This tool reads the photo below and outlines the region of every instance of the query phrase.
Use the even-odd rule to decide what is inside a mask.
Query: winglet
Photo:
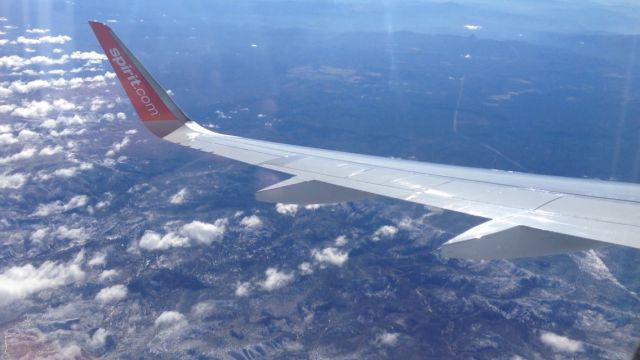
[[[122,85],[137,113],[147,128],[159,137],[164,137],[177,129],[189,120],[162,88],[108,26],[102,23],[94,21],[88,21],[96,36],[105,54],[109,60]]]

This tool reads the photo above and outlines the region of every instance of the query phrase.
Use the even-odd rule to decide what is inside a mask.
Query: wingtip
[[[91,27],[95,29],[97,27],[101,27],[110,28],[104,23],[100,22],[96,20],[89,20],[88,22]]]

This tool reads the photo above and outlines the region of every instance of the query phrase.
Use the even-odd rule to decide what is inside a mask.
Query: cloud
[[[3,133],[1,134],[0,135],[0,145],[9,145],[14,144],[18,142],[18,140],[13,134],[9,133]]]
[[[308,275],[313,273],[313,268],[310,262],[302,262],[298,267],[298,268],[303,275]]]
[[[114,156],[128,145],[131,139],[127,136],[125,136],[122,141],[112,144],[111,148],[107,151],[106,156],[108,157],[112,157]]]
[[[223,237],[226,231],[227,219],[221,218],[223,219],[218,219],[212,224],[199,221],[194,221],[182,227],[183,232],[191,239],[202,244],[209,245],[215,241],[220,241]]]
[[[481,30],[483,26],[471,24],[467,24],[463,26],[468,30],[473,31]]]
[[[256,215],[250,215],[252,216],[243,217],[240,222],[240,225],[246,228],[247,229],[258,229],[262,227],[263,223],[261,219]]]
[[[45,100],[41,101],[36,100],[29,102],[23,102],[20,106],[15,108],[10,115],[19,117],[40,119],[45,118],[53,111],[66,111],[75,109],[76,105],[64,99],[58,99],[51,102]]]
[[[317,262],[322,263],[326,263],[337,266],[342,266],[348,259],[348,253],[339,251],[337,248],[329,247],[322,250],[316,249],[312,250],[312,255]]]
[[[100,253],[97,253],[89,260],[87,264],[90,266],[94,267],[99,266],[104,266],[106,263],[106,254],[102,252],[98,252]]]
[[[39,175],[37,179],[44,180],[48,180],[55,177],[64,178],[70,178],[76,176],[79,172],[92,169],[94,164],[88,163],[81,163],[80,165],[73,167],[63,168],[57,169],[49,174]]]
[[[3,104],[5,105],[0,105],[0,114],[8,113],[14,110],[17,107],[13,104]],[[5,125],[0,125],[1,126],[7,126]],[[0,95],[1,97],[1,93]]]
[[[30,238],[32,241],[39,242],[43,240],[48,234],[49,230],[46,228],[41,228],[36,230],[31,234]]]
[[[382,239],[388,239],[392,238],[397,234],[398,230],[399,229],[394,226],[390,225],[384,225],[379,228],[374,232],[373,237],[373,241],[378,241]]]
[[[98,328],[94,333],[92,337],[89,340],[89,345],[93,348],[102,348],[106,345],[106,341],[108,334],[106,330],[102,328]]]
[[[184,203],[186,197],[188,192],[186,188],[183,188],[180,190],[175,194],[171,196],[169,202],[172,204],[180,204]]]
[[[572,353],[582,351],[583,347],[582,342],[570,339],[564,336],[559,335],[551,332],[542,332],[540,336],[541,342],[546,345],[557,351],[560,351]]]
[[[39,137],[39,134],[35,132],[28,129],[22,129],[18,134],[18,140],[21,141],[26,141],[36,139]]]
[[[42,156],[51,156],[62,152],[63,148],[59,145],[55,146],[47,146],[43,148],[39,151],[39,155]]]
[[[335,239],[335,245],[340,247],[346,245],[348,242],[347,236],[341,235]]]
[[[108,269],[110,270],[105,270],[100,273],[99,278],[98,276],[99,281],[104,282],[109,281],[113,279],[119,275],[119,273],[117,270],[113,269]]]
[[[63,44],[67,42],[72,40],[72,38],[66,35],[61,35],[53,36],[48,35],[38,38],[28,38],[23,36],[19,36],[16,40],[17,43],[22,44],[28,45],[45,44]]]
[[[23,187],[27,180],[27,175],[20,173],[17,173],[9,175],[4,174],[0,175],[0,189],[19,189]]]
[[[69,228],[63,224],[55,231],[54,235],[61,239],[66,239],[74,241],[82,241],[87,240],[88,236],[83,228]]]
[[[74,60],[82,60],[87,61],[87,64],[92,65],[98,64],[104,61],[108,58],[103,54],[93,51],[87,52],[74,51],[69,57]]]
[[[297,213],[298,209],[298,205],[294,204],[287,204],[277,203],[275,206],[277,212],[284,215],[294,215]]]
[[[139,247],[148,250],[165,250],[169,248],[176,247],[184,247],[189,245],[189,239],[175,232],[169,232],[163,236],[153,231],[146,231],[141,238],[138,244]]]
[[[401,334],[397,333],[384,332],[384,333],[378,336],[377,341],[380,344],[386,346],[395,346],[397,343],[400,335]]]
[[[0,164],[5,164],[11,162],[28,159],[34,156],[36,152],[36,149],[27,147],[25,147],[18,153],[4,157],[0,158]]]
[[[259,284],[264,290],[270,291],[284,287],[292,281],[294,277],[293,273],[280,272],[275,268],[269,268],[265,271],[266,279]]]
[[[84,280],[85,274],[81,268],[82,256],[81,252],[75,259],[67,263],[61,263],[46,261],[37,267],[31,264],[11,267],[0,273],[0,305],[5,305],[17,300],[47,289],[52,289],[74,283],[78,283]]]
[[[153,324],[157,327],[170,327],[178,325],[182,325],[186,324],[186,319],[184,315],[176,311],[165,311],[158,316]]]
[[[109,287],[104,288],[99,291],[95,297],[95,300],[103,304],[107,304],[107,303],[120,301],[126,298],[128,291],[127,287],[120,284]]]
[[[32,28],[30,29],[26,29],[26,31],[27,33],[40,34],[48,33],[51,30],[49,29]]]
[[[51,203],[45,204],[40,204],[37,209],[34,213],[34,216],[42,216],[42,217],[57,213],[65,212],[70,210],[85,206],[88,201],[88,197],[85,195],[78,195],[73,197],[66,203],[61,202],[59,200]]]
[[[56,79],[37,79],[25,82],[21,80],[17,80],[12,82],[7,85],[0,86],[0,97],[8,97],[14,94],[25,94],[44,89],[53,89],[57,90],[66,89],[74,89],[82,87],[94,88],[107,85],[107,80],[114,79],[111,72],[107,72],[103,75],[97,75],[90,77],[75,77],[70,79],[66,79],[61,77]],[[92,103],[91,108],[92,111],[98,111],[106,101],[103,100],[99,103]],[[64,70],[57,69],[49,71],[48,73],[64,73]],[[24,70],[25,74],[30,70]]]
[[[6,45],[9,41],[10,40],[4,39],[0,39],[0,46]]]
[[[248,282],[238,282],[236,285],[235,292],[235,296],[239,297],[243,297],[249,295],[252,285]]]
[[[194,221],[184,225],[175,231],[171,231],[164,235],[158,233],[150,230],[145,232],[138,243],[139,247],[146,250],[164,250],[175,247],[187,247],[196,244],[210,245],[214,242],[221,240],[226,232],[226,227],[228,223],[228,219],[223,218],[215,220],[213,223],[209,223],[198,221]]]
[[[55,65],[66,64],[69,60],[69,55],[63,55],[59,58],[56,59],[45,56],[40,55],[29,58],[25,58],[20,56],[15,55],[6,56],[0,57],[0,67],[7,67],[15,69],[19,69],[27,66],[34,65],[48,66]]]

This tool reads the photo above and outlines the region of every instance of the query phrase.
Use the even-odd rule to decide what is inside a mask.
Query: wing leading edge
[[[488,221],[463,233],[442,245],[441,254],[447,257],[486,259],[523,257],[555,254],[613,244],[640,248],[640,185],[606,181],[566,178],[461,167],[385,158],[255,140],[213,132],[200,126],[185,115],[107,25],[91,21],[91,26],[140,118],[151,132],[167,141],[235,160],[292,175],[290,179],[258,191],[255,198],[262,201],[305,204],[348,201],[378,195],[482,217]]]

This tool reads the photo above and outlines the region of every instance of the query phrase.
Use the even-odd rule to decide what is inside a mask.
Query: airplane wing
[[[481,259],[510,258],[546,255],[589,249],[609,244],[640,248],[640,184],[547,176],[436,164],[371,156],[256,140],[214,132],[204,128],[186,116],[108,26],[94,21],[90,24],[142,122],[153,133],[164,140],[249,164],[288,174],[291,178],[258,191],[255,199],[270,202],[305,204],[334,203],[378,195],[486,218],[486,222],[459,235],[441,246],[441,254],[446,257]]]

